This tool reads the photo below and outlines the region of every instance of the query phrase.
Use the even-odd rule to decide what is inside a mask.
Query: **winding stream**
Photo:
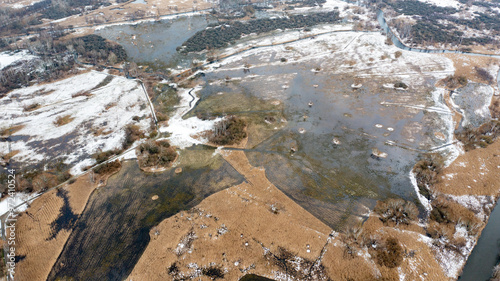
[[[489,279],[491,275],[493,267],[498,263],[500,251],[500,233],[498,230],[498,226],[500,223],[500,205],[497,204],[489,219],[488,223],[482,232],[478,241],[472,252],[468,258],[461,275],[459,278],[460,281],[485,281]],[[386,33],[391,35],[392,41],[396,47],[408,51],[427,53],[455,53],[476,56],[490,57],[500,59],[500,55],[485,54],[464,52],[456,50],[434,50],[415,48],[410,48],[402,43],[397,36],[395,36],[386,22],[383,11],[379,10],[377,17],[379,23],[381,27]],[[498,90],[500,90],[500,69],[497,76]]]

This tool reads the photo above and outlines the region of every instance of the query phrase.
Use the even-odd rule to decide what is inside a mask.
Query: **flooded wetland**
[[[261,240],[247,237],[243,230],[259,229],[260,225],[248,226],[243,218],[285,214],[290,209],[293,214],[308,213],[318,220],[310,229],[298,220],[288,234],[307,228],[308,242],[300,241],[300,252],[312,272],[313,264],[320,266],[327,247],[338,247],[333,242],[337,234],[367,221],[378,201],[390,198],[400,198],[416,203],[421,211],[429,210],[428,201],[423,200],[411,172],[416,162],[428,153],[437,153],[449,160],[455,159],[459,153],[454,144],[454,114],[444,102],[449,91],[436,86],[438,81],[454,73],[454,62],[444,56],[406,51],[387,43],[386,37],[377,32],[363,32],[338,30],[347,26],[321,25],[324,34],[295,38],[284,30],[258,35],[257,40],[272,42],[271,46],[254,46],[250,44],[256,35],[233,42],[232,46],[207,53],[181,54],[178,49],[186,40],[216,21],[209,16],[187,16],[131,25],[116,25],[97,30],[96,34],[122,44],[130,60],[145,68],[162,69],[173,76],[197,65],[197,75],[189,79],[188,86],[163,81],[154,90],[153,103],[172,119],[159,124],[160,137],[173,138],[166,128],[181,119],[212,120],[234,114],[247,122],[246,132],[248,136],[241,145],[218,148],[202,139],[209,133],[205,131],[189,137],[205,144],[177,148],[179,156],[172,167],[160,172],[146,173],[140,169],[135,159],[123,161],[121,170],[109,178],[106,185],[94,190],[80,216],[73,214],[64,193],[65,210],[74,224],[62,251],[50,272],[48,281],[68,277],[77,280],[122,280],[130,276],[140,276],[151,255],[148,244],[154,244],[161,229],[168,229],[181,220],[189,220],[171,235],[165,256],[172,258],[175,246],[182,248],[173,258],[184,262],[186,251],[210,266],[201,268],[201,264],[190,263],[184,266],[193,272],[191,276],[198,277],[215,268],[209,257],[216,256],[221,259],[217,249],[195,254],[196,247],[190,248],[194,240],[214,242],[228,231],[224,223],[215,236],[210,233],[214,225],[197,224],[209,217],[182,216],[203,202],[212,202],[216,211],[235,206],[236,219],[230,216],[223,218],[234,223],[226,242],[241,248],[222,249],[222,264],[240,269],[226,274],[247,274],[242,280],[268,280],[264,272],[250,270],[265,263],[261,260],[253,263],[243,258],[229,260],[234,251],[240,255],[246,249],[253,255],[263,255],[268,258],[269,251],[277,251],[272,235]],[[175,276],[176,262],[167,265],[157,276]],[[265,208],[265,214],[242,214],[243,210],[259,210],[256,206]],[[467,103],[467,98],[459,95],[453,97],[456,103]],[[253,46],[243,51],[235,47],[239,43]],[[214,198],[229,198],[227,207],[225,200],[213,204]],[[195,131],[197,123],[185,122]],[[332,251],[329,258],[335,261],[337,252]],[[216,57],[213,62],[206,62],[208,56]],[[485,101],[492,94],[485,89]],[[290,204],[283,207],[272,200]],[[272,193],[274,197],[266,198],[266,192]],[[357,255],[369,256],[367,250]],[[282,215],[279,222],[287,225]],[[185,103],[188,93],[192,100]],[[184,239],[192,239],[185,246]]]

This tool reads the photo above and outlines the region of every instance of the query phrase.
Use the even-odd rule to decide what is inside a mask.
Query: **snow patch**
[[[17,62],[23,60],[29,60],[34,58],[37,56],[30,55],[28,51],[27,50],[23,50],[19,52],[4,52],[0,53],[0,70],[4,69],[4,68]]]

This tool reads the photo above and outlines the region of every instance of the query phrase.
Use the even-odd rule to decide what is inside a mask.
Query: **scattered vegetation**
[[[476,148],[484,148],[493,143],[500,135],[500,121],[496,120],[491,120],[491,121],[482,125],[478,128],[466,127],[460,132],[456,134],[456,138],[462,142],[466,151],[472,150]]]
[[[363,228],[359,227],[348,227],[345,231],[341,237],[342,241],[344,245],[344,255],[343,253],[344,258],[349,259],[355,258],[357,256],[358,250],[364,246],[365,238],[363,231]]]
[[[490,106],[490,111],[493,119],[499,119],[500,117],[500,99],[494,97],[491,105]]]
[[[265,254],[265,258],[280,268],[281,271],[285,272],[289,275],[291,280],[302,280],[306,281],[319,280],[329,280],[326,270],[321,263],[318,264],[308,259],[297,256],[288,250],[280,246],[279,245],[276,254],[270,251]]]
[[[214,130],[209,137],[209,141],[215,144],[220,145],[229,145],[236,144],[240,142],[247,137],[246,129],[247,123],[244,119],[235,116],[231,116],[228,118],[224,119],[214,125]]]
[[[393,237],[391,237],[386,240],[384,244],[380,245],[376,248],[377,256],[377,263],[380,265],[385,266],[389,268],[393,268],[397,267],[402,264],[403,258],[403,249],[400,245],[398,239]]]
[[[170,146],[169,142],[166,140],[154,141],[150,140],[138,146],[137,151],[138,159],[140,167],[144,168],[149,167],[166,167],[170,166],[173,161],[177,158],[177,153],[174,147]]]
[[[408,225],[413,221],[417,219],[419,212],[415,204],[411,202],[400,199],[388,199],[384,201],[378,201],[373,211],[380,216],[380,220],[386,225],[396,225],[403,224]]]

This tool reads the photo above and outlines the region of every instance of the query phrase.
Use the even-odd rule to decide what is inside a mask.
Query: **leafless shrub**
[[[414,173],[417,181],[417,185],[421,194],[428,199],[430,199],[431,195],[429,187],[430,187],[438,182],[438,175],[441,171],[443,164],[443,160],[441,156],[434,154],[424,155],[424,158],[417,162],[413,169],[413,173]]]
[[[414,203],[400,199],[388,199],[384,201],[378,201],[374,211],[380,216],[380,220],[387,224],[395,225],[404,224],[408,225],[409,224],[416,219],[419,213],[417,208]]]
[[[500,281],[500,264],[498,264],[493,268],[492,277],[490,280],[491,281]]]

